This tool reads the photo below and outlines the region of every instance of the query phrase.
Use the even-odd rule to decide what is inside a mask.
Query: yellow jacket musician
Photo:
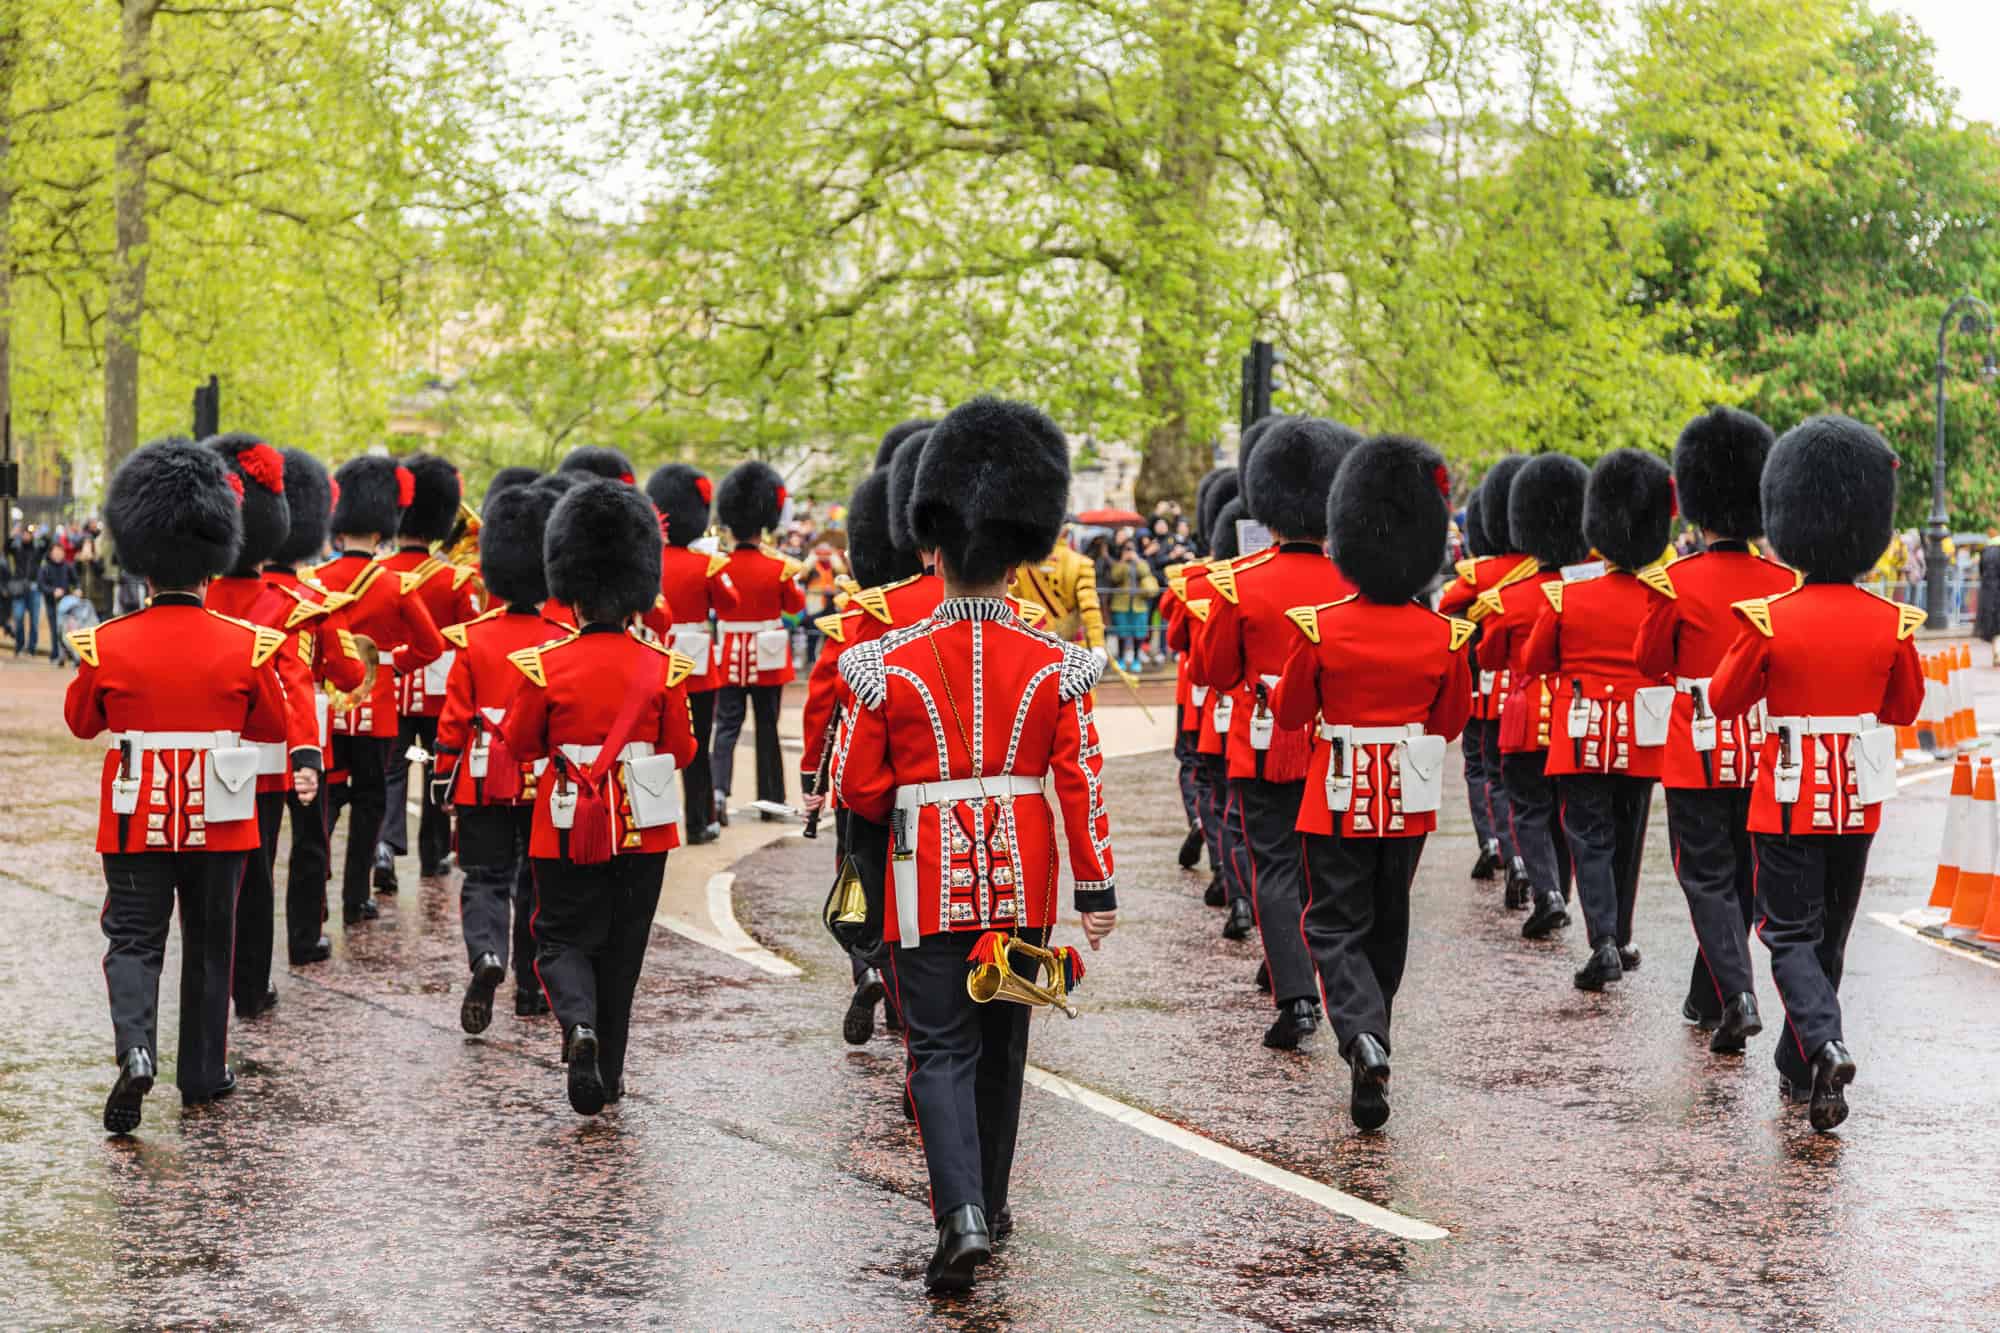
[[[1013,596],[1044,606],[1051,615],[1047,631],[1066,640],[1074,641],[1080,623],[1085,646],[1102,649],[1105,641],[1105,628],[1097,588],[1094,561],[1072,549],[1065,538],[1059,540],[1049,556],[1038,564],[1024,564],[1016,568],[1009,590]]]

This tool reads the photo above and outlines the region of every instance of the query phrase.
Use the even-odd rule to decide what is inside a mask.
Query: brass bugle
[[[380,653],[378,645],[367,635],[353,634],[352,639],[356,653],[364,664],[364,679],[353,691],[345,693],[329,688],[330,708],[333,713],[343,715],[355,709],[370,696],[380,671]]]
[[[984,1003],[999,999],[1031,1006],[1048,1006],[1058,1009],[1074,1020],[1079,1013],[1068,1001],[1063,965],[1054,952],[1011,936],[1003,938],[994,963],[974,963],[967,979],[967,992],[975,1002]],[[1013,969],[1012,956],[1016,953],[1045,969],[1049,978],[1046,984],[1032,981]]]

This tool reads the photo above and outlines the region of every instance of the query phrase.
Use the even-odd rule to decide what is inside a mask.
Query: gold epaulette
[[[516,650],[508,655],[508,661],[512,664],[533,684],[540,687],[545,687],[547,683],[546,675],[542,657],[543,645]]]
[[[720,550],[710,553],[705,577],[712,578],[725,569],[729,562],[729,556]]]
[[[1450,632],[1449,651],[1456,652],[1464,648],[1478,628],[1472,621],[1453,616],[1447,616]]]
[[[1559,580],[1552,580],[1542,584],[1541,589],[1550,606],[1559,614],[1563,609],[1563,583]]]
[[[288,614],[284,626],[286,630],[295,629],[313,618],[327,614],[329,609],[326,605],[307,599],[302,592],[289,588],[282,588],[284,592],[295,599],[295,605]]]
[[[886,590],[881,587],[859,589],[851,595],[850,606],[860,608],[885,625],[894,623],[887,601]]]
[[[1212,604],[1212,599],[1203,598],[1184,602],[1184,605],[1190,614],[1194,616],[1198,622],[1206,623]]]
[[[284,631],[262,626],[251,626],[255,634],[255,640],[252,653],[252,665],[260,667],[266,665],[283,646],[289,636]]]
[[[1494,587],[1498,589],[1507,587],[1536,575],[1540,570],[1540,564],[1534,557],[1524,556],[1516,564],[1513,569],[1496,581]]]
[[[1503,609],[1499,586],[1481,591],[1469,611],[1475,621],[1485,616],[1500,614]]]
[[[1468,585],[1476,583],[1477,557],[1458,560],[1454,566],[1457,576]]]
[[[667,686],[672,687],[681,685],[697,671],[697,664],[693,659],[670,649],[662,649],[669,659],[666,680]]]
[[[1903,603],[1899,608],[1898,640],[1909,640],[1927,621],[1928,615],[1924,608]]]
[[[96,626],[69,631],[65,636],[67,641],[84,665],[94,668],[99,665]]]
[[[1210,569],[1208,576],[1211,584],[1217,594],[1233,606],[1238,600],[1238,591],[1236,586],[1234,569],[1227,565]]]
[[[353,604],[357,599],[356,595],[350,592],[336,591],[320,587],[315,589],[315,595],[322,609],[329,614],[336,613]]]
[[[477,622],[466,622],[468,623],[450,625],[440,630],[441,636],[458,649],[469,649],[469,642],[466,630],[468,624]]]
[[[1322,606],[1315,605],[1287,608],[1285,615],[1310,643],[1317,645],[1320,641],[1318,619]]]
[[[1046,623],[1049,617],[1046,609],[1037,603],[1025,600],[1017,599],[1017,616],[1030,628],[1037,628]]]
[[[1758,598],[1735,602],[1731,608],[1767,639],[1774,636],[1770,612],[1770,598]]]
[[[452,587],[455,592],[478,573],[476,567],[469,565],[451,564],[453,572]]]
[[[302,663],[309,668],[313,666],[316,653],[316,638],[312,633],[302,630],[297,633],[297,646],[296,650]]]
[[[1638,573],[1636,577],[1649,588],[1670,599],[1677,599],[1677,594],[1667,568],[1662,565],[1654,565]]]
[[[834,585],[839,594],[851,594],[861,589],[859,583],[851,574],[844,573],[835,575]]]
[[[417,566],[408,571],[399,574],[401,590],[406,596],[420,587],[435,573],[447,567],[446,563],[435,556],[428,556]]]
[[[830,641],[842,644],[846,643],[845,618],[852,613],[841,612],[819,617],[813,622],[816,628]]]
[[[383,572],[384,567],[378,563],[371,562],[347,589],[347,594],[357,600],[364,596]]]

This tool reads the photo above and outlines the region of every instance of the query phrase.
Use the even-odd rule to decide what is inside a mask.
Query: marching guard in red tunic
[[[274,660],[286,704],[289,731],[285,742],[258,746],[257,808],[259,847],[248,856],[235,910],[236,939],[232,987],[237,1018],[251,1019],[276,1006],[278,996],[271,982],[275,934],[274,850],[289,791],[296,790],[303,805],[316,805],[323,757],[316,687],[309,658],[300,652],[300,643],[327,612],[322,604],[296,597],[266,581],[261,568],[289,534],[290,511],[284,493],[284,456],[254,435],[233,432],[205,442],[223,459],[243,497],[241,508],[243,540],[231,571],[209,582],[203,600],[208,609],[281,632],[285,639]],[[320,924],[317,898],[310,910],[316,936]]]
[[[1203,901],[1210,907],[1227,907],[1231,897],[1225,883],[1222,837],[1225,825],[1226,775],[1205,759],[1201,743],[1210,690],[1193,679],[1192,644],[1197,620],[1185,604],[1192,584],[1223,558],[1214,554],[1215,515],[1241,492],[1235,468],[1220,468],[1206,475],[1197,494],[1196,527],[1211,554],[1166,570],[1168,585],[1159,602],[1166,646],[1176,657],[1176,736],[1174,749],[1184,804],[1190,816],[1191,832],[1178,857],[1183,868],[1193,869],[1205,850],[1211,877]],[[1197,591],[1208,592],[1204,583]]]
[[[1384,435],[1362,443],[1349,454],[1334,484],[1327,521],[1332,559],[1358,593],[1326,603],[1288,611],[1297,637],[1274,699],[1278,727],[1315,727],[1311,763],[1296,826],[1303,844],[1306,896],[1299,928],[1317,972],[1326,1012],[1352,1076],[1351,1117],[1360,1129],[1376,1129],[1387,1120],[1391,1012],[1407,958],[1410,886],[1440,803],[1446,746],[1460,733],[1470,709],[1469,622],[1436,613],[1415,600],[1432,582],[1449,530],[1448,473],[1437,451],[1416,440]]]
[[[461,913],[470,977],[459,1015],[462,1029],[475,1035],[490,1026],[494,997],[512,957],[515,974],[514,1012],[521,1018],[547,1012],[548,1005],[532,975],[534,948],[530,927],[535,888],[528,857],[537,780],[535,769],[512,756],[499,729],[525,679],[511,658],[515,653],[575,634],[574,625],[545,617],[541,604],[549,597],[543,565],[543,536],[557,497],[552,490],[530,485],[489,493],[479,532],[480,569],[495,606],[485,614],[442,631],[456,649],[435,741],[437,800],[456,807],[456,854],[463,873]]]
[[[995,931],[1041,945],[1057,919],[1058,853],[1048,782],[1062,806],[1082,930],[1094,948],[1116,923],[1113,867],[1091,693],[1103,666],[1094,654],[1024,626],[1003,599],[1011,569],[1050,550],[1063,521],[1069,479],[1067,442],[1051,420],[1026,404],[980,398],[961,406],[935,427],[917,470],[909,511],[918,542],[937,553],[947,595],[931,617],[842,652],[839,668],[859,707],[835,774],[835,794],[859,818],[893,826],[892,881],[884,922],[893,985],[906,1021],[912,1097],[929,1170],[938,1241],[925,1278],[932,1290],[963,1289],[1011,1226],[1008,1191],[1022,1093],[1029,1019],[1027,1007],[1004,1002],[979,1005],[968,994],[968,964],[976,939],[995,947]]]
[[[1209,557],[1187,572],[1182,602],[1187,643],[1189,698],[1200,716],[1196,742],[1198,769],[1206,799],[1205,810],[1214,815],[1223,904],[1228,910],[1219,932],[1224,939],[1247,940],[1256,925],[1249,856],[1235,793],[1227,777],[1228,738],[1234,723],[1234,698],[1228,691],[1211,688],[1201,674],[1201,639],[1217,599],[1211,575],[1231,565],[1240,556],[1237,523],[1249,517],[1240,495],[1221,504],[1212,521]],[[1269,964],[1260,963],[1260,989],[1269,989]]]
[[[1515,474],[1507,494],[1510,543],[1538,562],[1536,575],[1482,593],[1476,604],[1481,633],[1476,656],[1483,671],[1507,674],[1508,689],[1503,698],[1497,739],[1511,827],[1519,858],[1508,896],[1508,906],[1532,908],[1522,930],[1524,938],[1541,938],[1570,922],[1567,909],[1572,873],[1570,849],[1558,821],[1554,786],[1546,771],[1551,732],[1551,682],[1525,668],[1525,655],[1530,632],[1548,603],[1544,587],[1562,582],[1564,567],[1582,562],[1589,555],[1581,524],[1588,468],[1565,455],[1547,454],[1531,457]]]
[[[315,733],[322,757],[321,789],[327,789],[331,742],[329,692],[354,692],[367,682],[367,671],[344,609],[351,599],[308,579],[310,567],[318,561],[326,545],[333,496],[326,468],[304,449],[283,449],[284,498],[288,509],[288,532],[269,559],[263,578],[295,608],[286,619],[305,611],[311,617],[297,629],[297,653],[310,670],[314,684]],[[328,795],[306,802],[296,788],[285,795],[291,831],[286,890],[286,928],[289,962],[294,968],[324,961],[331,956],[331,943],[323,929],[327,916],[326,891],[330,867]],[[278,822],[261,822],[263,853],[276,869]]]
[[[414,761],[423,768],[418,838],[420,876],[429,880],[443,874],[453,845],[449,810],[433,796],[435,740],[455,650],[449,644],[439,656],[419,668],[396,673],[399,730],[389,757],[384,819],[375,852],[374,886],[385,894],[397,891],[395,858],[408,853],[408,770]],[[477,570],[433,554],[433,546],[447,541],[459,518],[463,486],[456,468],[443,458],[419,453],[401,462],[412,478],[412,502],[402,514],[395,551],[379,562],[399,578],[405,595],[419,599],[438,628],[471,621],[481,611]]]
[[[1855,917],[1882,802],[1896,792],[1894,727],[1914,721],[1923,697],[1923,675],[1913,638],[1925,617],[1921,607],[1898,605],[1853,586],[1872,566],[1893,535],[1897,457],[1873,429],[1846,417],[1811,418],[1785,434],[1771,450],[1761,484],[1763,516],[1776,555],[1804,575],[1798,590],[1738,602],[1739,634],[1712,677],[1711,703],[1718,716],[1739,716],[1761,703],[1766,715],[1749,810],[1759,935],[1770,953],[1772,973],[1786,1010],[1786,1030],[1775,1049],[1782,1097],[1808,1103],[1812,1128],[1827,1133],[1847,1118],[1846,1092],[1857,1066],[1845,1043],[1839,990],[1847,937]]]
[[[379,917],[370,895],[370,877],[385,810],[391,750],[399,731],[396,678],[436,661],[447,646],[422,599],[405,590],[404,580],[375,558],[375,548],[397,534],[403,512],[414,499],[414,479],[407,470],[382,457],[368,456],[346,462],[334,475],[335,503],[330,525],[339,552],[314,570],[315,581],[350,598],[344,609],[350,632],[375,658],[373,675],[365,690],[337,698],[331,706],[332,760],[329,769],[328,837],[344,808],[352,812],[342,875],[343,922],[349,926]]]
[[[537,779],[528,851],[535,878],[536,972],[562,1029],[569,1103],[578,1114],[593,1115],[622,1098],[631,1009],[658,902],[668,853],[681,844],[682,803],[678,772],[696,753],[685,687],[698,665],[645,635],[638,621],[660,598],[662,545],[657,511],[640,491],[623,482],[592,478],[569,488],[548,519],[544,548],[548,591],[579,614],[578,633],[541,646],[519,649],[508,658],[523,679],[499,730],[514,762],[547,766]]]
[[[1231,695],[1233,715],[1226,756],[1229,781],[1251,869],[1250,879],[1257,926],[1262,940],[1276,1016],[1262,1041],[1270,1049],[1291,1050],[1317,1028],[1317,988],[1311,958],[1296,925],[1304,901],[1301,847],[1296,831],[1313,744],[1310,726],[1278,726],[1270,701],[1298,635],[1289,609],[1337,600],[1353,590],[1324,554],[1327,502],[1338,467],[1360,437],[1348,427],[1319,418],[1287,417],[1266,429],[1244,466],[1242,477],[1250,514],[1268,527],[1275,545],[1207,573],[1215,594],[1200,640],[1196,679]]]
[[[685,463],[668,463],[656,469],[647,480],[645,490],[661,517],[663,541],[661,603],[646,621],[665,645],[697,664],[686,685],[697,746],[696,755],[681,774],[685,809],[684,841],[693,846],[713,842],[719,836],[711,750],[716,695],[715,644],[711,616],[713,610],[708,580],[709,556],[691,548],[708,530],[713,488],[710,478]]]
[[[718,687],[712,760],[719,818],[726,824],[736,746],[748,709],[755,712],[757,799],[782,805],[786,798],[784,766],[777,730],[783,686],[793,679],[790,630],[782,617],[804,611],[804,593],[797,580],[804,566],[760,544],[760,539],[780,523],[788,494],[779,476],[768,464],[753,460],[738,465],[723,480],[716,492],[716,515],[735,545],[711,557],[708,569],[710,593],[718,619]],[[765,820],[779,817],[765,810]]]
[[[1636,666],[1634,640],[1652,597],[1636,572],[1656,562],[1667,547],[1675,510],[1670,470],[1658,457],[1625,447],[1603,456],[1591,471],[1584,502],[1583,536],[1605,561],[1601,574],[1541,586],[1546,601],[1522,655],[1526,670],[1546,678],[1554,694],[1545,772],[1555,779],[1562,832],[1569,848],[1592,955],[1573,978],[1578,989],[1599,991],[1639,965],[1640,956],[1630,937],[1653,789],[1660,772],[1674,699],[1672,684]]]
[[[1764,531],[1758,485],[1774,436],[1762,420],[1738,409],[1719,407],[1689,423],[1676,444],[1673,467],[1680,508],[1706,539],[1705,551],[1640,574],[1654,596],[1635,643],[1635,662],[1643,672],[1672,678],[1677,694],[1662,769],[1673,865],[1687,899],[1697,944],[1683,1015],[1712,1033],[1710,1050],[1738,1054],[1762,1028],[1747,941],[1755,905],[1754,865],[1749,832],[1750,789],[1763,736],[1762,712],[1718,717],[1712,704],[1712,676],[1740,628],[1733,603],[1778,594],[1798,585],[1796,573],[1752,551],[1748,543]]]
[[[1504,875],[1509,907],[1525,906],[1524,880],[1513,871],[1519,852],[1513,845],[1498,743],[1500,708],[1507,684],[1505,671],[1475,670],[1472,714],[1465,727],[1462,750],[1469,808],[1480,849],[1469,877],[1482,882]],[[1506,502],[1513,475],[1527,459],[1511,455],[1495,464],[1465,505],[1465,535],[1469,558],[1457,562],[1455,579],[1442,591],[1437,608],[1440,613],[1465,618],[1477,624],[1483,614],[1479,600],[1482,593],[1533,577],[1539,569],[1535,559],[1509,549]]]
[[[145,446],[120,466],[108,485],[103,517],[125,568],[147,579],[151,595],[146,609],[68,635],[80,662],[65,699],[65,722],[78,738],[107,737],[96,848],[103,856],[108,891],[100,923],[108,943],[104,964],[119,1074],[104,1108],[103,1125],[113,1135],[135,1131],[156,1076],[158,987],[169,929],[178,904],[183,948],[176,1085],[190,1106],[227,1095],[236,1085],[224,1056],[230,1005],[235,901],[247,858],[259,848],[256,791],[260,743],[284,743],[289,735],[284,696],[273,662],[287,636],[203,608],[203,584],[236,564],[243,524],[228,470],[216,451],[174,439]]]

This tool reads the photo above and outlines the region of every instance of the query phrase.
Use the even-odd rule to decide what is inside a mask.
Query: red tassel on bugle
[[[969,956],[969,961],[975,965],[994,966],[998,965],[1004,938],[1003,932],[988,931],[981,934],[975,943]]]
[[[1084,978],[1086,968],[1081,954],[1074,946],[1066,946],[1060,951],[1065,972],[1065,989],[1075,989]]]

